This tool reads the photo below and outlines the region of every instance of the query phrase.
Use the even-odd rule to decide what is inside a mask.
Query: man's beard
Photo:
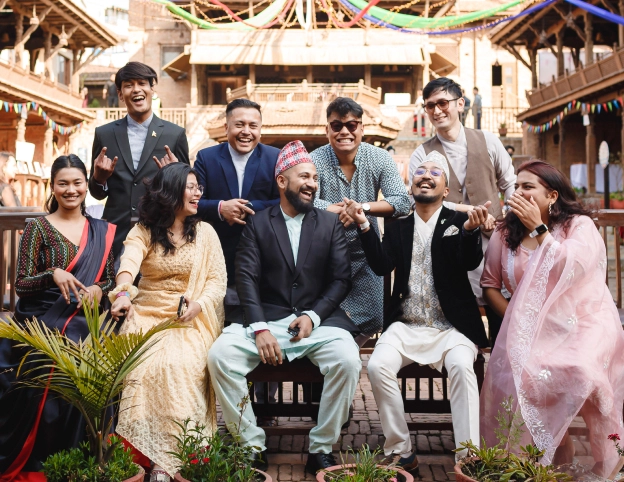
[[[422,194],[418,194],[413,196],[414,200],[416,203],[425,204],[433,204],[443,199],[443,194],[435,195]]]
[[[313,199],[309,202],[301,199],[298,191],[292,191],[288,185],[285,191],[285,195],[286,199],[290,202],[294,209],[299,213],[307,213],[311,211],[314,207],[314,203]],[[315,194],[316,190],[312,193]]]

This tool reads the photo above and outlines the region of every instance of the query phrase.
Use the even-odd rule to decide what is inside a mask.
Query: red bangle
[[[262,330],[255,331],[254,334],[257,335],[260,333],[265,332],[270,330],[267,329],[260,329]]]
[[[125,296],[130,297],[130,293],[127,291],[121,291],[116,294],[116,298],[118,298],[122,296]]]

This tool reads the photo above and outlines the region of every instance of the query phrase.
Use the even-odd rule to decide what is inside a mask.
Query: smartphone
[[[287,330],[288,334],[289,334],[293,337],[295,337],[299,335],[300,329],[297,325],[296,327],[289,327]]]
[[[178,318],[182,316],[185,310],[184,311],[185,305],[185,300],[184,296],[180,296],[180,299],[177,311],[177,314]]]

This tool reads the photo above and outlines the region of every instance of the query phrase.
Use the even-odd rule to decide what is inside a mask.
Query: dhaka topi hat
[[[285,171],[301,163],[313,163],[312,159],[302,142],[299,139],[286,144],[279,154],[275,168],[275,178]]]
[[[447,181],[450,182],[450,175],[448,162],[445,156],[438,152],[434,150],[427,154],[425,158],[421,162],[414,165],[412,167],[411,177],[413,178],[413,176],[416,170],[417,169],[426,163],[432,163],[443,170],[446,176]]]

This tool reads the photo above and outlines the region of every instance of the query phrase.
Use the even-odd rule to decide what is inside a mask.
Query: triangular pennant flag
[[[603,105],[605,112],[607,109],[607,104],[605,103],[601,104]]]
[[[610,100],[607,104],[610,112],[611,110],[612,112],[613,108],[611,101]]]
[[[599,104],[598,103],[597,108],[598,113],[600,113],[601,109],[601,105]]]
[[[591,107],[591,113],[594,113],[596,109],[596,107],[597,106],[593,105]]]

